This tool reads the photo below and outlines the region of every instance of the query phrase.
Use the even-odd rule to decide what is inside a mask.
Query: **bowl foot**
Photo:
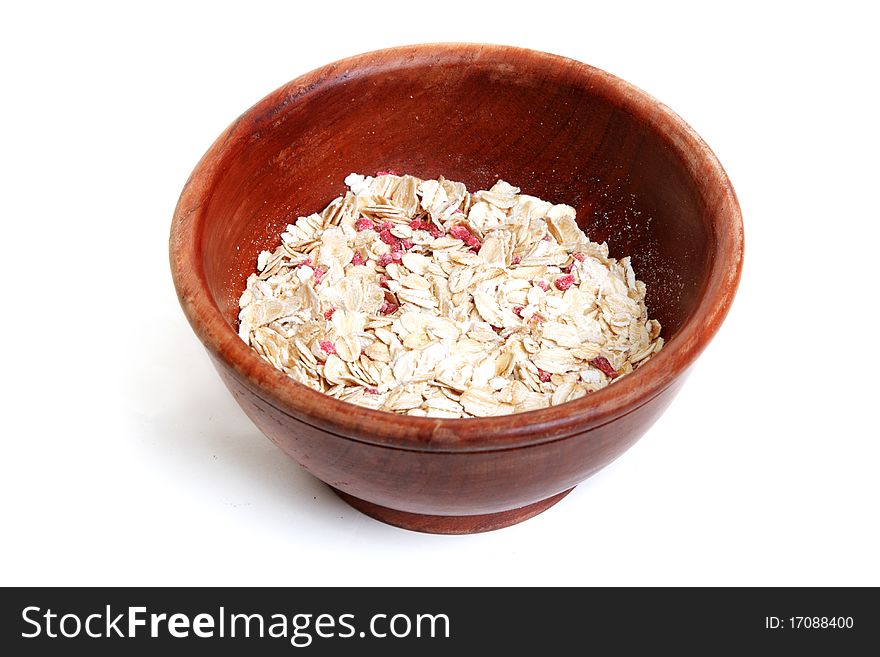
[[[407,512],[388,508],[363,500],[331,487],[344,501],[362,513],[382,522],[413,531],[438,534],[467,534],[485,532],[507,527],[521,522],[541,513],[558,502],[570,492],[573,488],[543,500],[518,508],[496,513],[476,515],[454,516],[427,515]]]

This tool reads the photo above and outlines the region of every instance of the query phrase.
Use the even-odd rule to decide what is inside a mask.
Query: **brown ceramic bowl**
[[[519,522],[551,506],[577,484],[618,457],[650,427],[676,394],[684,375],[718,329],[733,298],[740,275],[743,247],[741,215],[732,186],[714,154],[684,121],[658,101],[624,81],[585,64],[549,54],[502,46],[450,44],[403,47],[351,57],[306,74],[273,92],[237,119],[208,150],[185,186],[174,215],[170,243],[171,268],[182,308],[237,402],[266,436],[355,507],[385,522],[420,531],[447,533],[481,532]],[[560,407],[494,418],[448,420],[406,417],[350,405],[297,384],[262,360],[236,335],[238,299],[262,249],[273,249],[290,218],[318,211],[341,192],[346,174],[384,169],[463,181],[471,190],[489,187],[500,177],[541,198],[572,205],[591,239],[609,243],[612,256],[631,255],[638,276],[647,283],[649,311],[661,322],[667,345],[652,361],[606,388]]]

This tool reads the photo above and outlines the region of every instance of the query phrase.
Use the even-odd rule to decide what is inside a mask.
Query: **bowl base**
[[[388,508],[363,500],[332,487],[333,491],[347,503],[362,513],[382,522],[408,530],[426,533],[441,534],[467,534],[491,531],[516,524],[539,514],[557,503],[570,492],[572,488],[540,501],[518,508],[496,513],[476,515],[454,516],[427,515],[407,512]]]

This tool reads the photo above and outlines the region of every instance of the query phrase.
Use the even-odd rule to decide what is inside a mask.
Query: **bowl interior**
[[[627,85],[592,68],[552,56],[512,57],[500,50],[450,49],[405,50],[375,58],[364,56],[328,67],[277,90],[245,114],[230,130],[208,192],[200,243],[206,283],[225,320],[237,326],[238,300],[248,274],[254,270],[258,251],[274,248],[285,225],[306,214],[321,210],[330,200],[344,192],[343,179],[350,172],[373,173],[387,168],[427,178],[442,176],[463,182],[472,190],[488,188],[500,177],[531,195],[575,206],[582,226],[593,241],[607,241],[613,256],[631,255],[637,275],[648,284],[648,311],[662,323],[666,339],[672,338],[696,307],[712,261],[712,224],[699,178],[693,175],[693,165],[676,150],[674,139],[647,120],[651,107],[642,95],[632,99]]]

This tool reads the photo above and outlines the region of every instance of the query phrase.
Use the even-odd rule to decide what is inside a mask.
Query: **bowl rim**
[[[540,444],[594,429],[634,411],[666,390],[694,361],[715,334],[731,306],[741,275],[744,243],[741,212],[736,195],[724,169],[710,148],[685,121],[662,103],[635,86],[603,70],[566,57],[519,47],[473,43],[432,43],[382,49],[345,58],[305,73],[275,90],[246,111],[221,134],[197,164],[184,187],[174,212],[169,242],[170,265],[178,299],[191,326],[214,359],[227,366],[226,372],[280,413],[347,440],[415,451],[493,451]],[[211,295],[204,273],[201,245],[206,205],[231,145],[250,136],[258,123],[299,98],[316,93],[353,74],[430,62],[471,61],[477,58],[510,62],[567,75],[624,109],[655,132],[682,161],[700,189],[720,192],[711,204],[704,195],[710,222],[710,273],[701,288],[696,308],[656,356],[627,376],[592,394],[558,406],[497,417],[457,419],[411,417],[361,407],[329,396],[296,382],[258,356],[225,320]]]

